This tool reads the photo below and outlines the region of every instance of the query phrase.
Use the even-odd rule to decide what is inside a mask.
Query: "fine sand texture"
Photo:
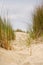
[[[11,41],[13,49],[12,50],[6,50],[6,49],[0,47],[0,65],[43,65],[43,42],[41,41],[40,42],[37,42],[38,44],[35,44],[36,42],[33,42],[34,44],[31,44],[30,47],[28,47],[25,45],[26,42],[25,42],[25,39],[26,39],[26,33],[20,33],[20,32],[18,32],[16,33],[16,40],[15,41]],[[17,44],[17,43],[19,43]],[[20,42],[21,41],[21,42]],[[20,44],[21,43],[21,44]]]

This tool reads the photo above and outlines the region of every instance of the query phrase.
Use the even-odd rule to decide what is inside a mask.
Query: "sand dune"
[[[23,38],[25,39],[25,37],[23,37],[23,34],[25,36],[25,33],[16,33],[17,34],[16,37],[18,37],[18,38],[16,38],[16,41],[13,42],[12,40],[12,44],[14,48],[14,50],[6,50],[0,47],[0,65],[43,65],[43,44],[41,44],[41,43],[43,43],[43,42],[37,42],[40,43],[40,44],[32,44],[29,48],[26,45],[24,45],[22,43],[24,43],[23,40],[20,46],[20,42],[18,44],[16,44],[17,43],[17,39],[19,40],[20,38],[19,37],[22,36]],[[18,34],[20,34],[18,35]],[[15,42],[16,42],[16,43]],[[34,43],[35,43],[35,42]],[[21,46],[22,45],[22,46]]]

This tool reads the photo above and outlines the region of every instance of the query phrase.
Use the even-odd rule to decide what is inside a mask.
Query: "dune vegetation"
[[[34,39],[39,38],[37,37],[43,36],[43,5],[40,6],[37,7],[37,9],[36,7],[32,16],[32,28],[29,33],[30,34],[30,38],[31,37]]]
[[[0,46],[7,49],[10,49],[10,43],[9,42],[10,40],[14,40],[15,38],[14,30],[13,29],[11,25],[8,21],[5,20],[7,19],[2,19],[0,16]]]
[[[37,42],[40,38],[40,40],[43,39],[43,6],[41,6],[43,5],[39,6],[36,8],[35,8],[33,13],[32,14],[32,28],[28,31],[30,32],[26,32],[30,35],[27,36],[27,44],[30,45],[31,44],[33,40],[37,40]],[[30,27],[31,27],[31,26],[30,25]]]

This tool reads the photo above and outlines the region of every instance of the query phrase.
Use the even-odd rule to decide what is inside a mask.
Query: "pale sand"
[[[14,45],[14,42],[13,43],[14,50],[6,50],[0,47],[0,65],[43,65],[43,44],[41,44],[41,41],[40,44],[33,44],[29,48],[26,45],[23,45],[23,46],[19,45],[19,42],[18,45]],[[43,43],[43,42],[42,42]]]

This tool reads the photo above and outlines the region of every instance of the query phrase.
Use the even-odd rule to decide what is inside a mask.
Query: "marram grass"
[[[9,41],[12,40],[16,39],[15,38],[14,30],[13,29],[11,25],[12,24],[7,23],[5,18],[4,21],[0,16],[0,46],[7,49],[10,49],[10,45]]]

